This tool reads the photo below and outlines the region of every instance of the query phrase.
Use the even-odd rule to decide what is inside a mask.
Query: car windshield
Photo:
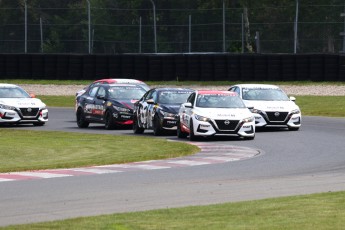
[[[180,104],[184,103],[192,92],[190,91],[162,91],[164,92],[160,92],[158,98],[158,103],[165,104]]]
[[[245,100],[251,100],[270,101],[288,101],[289,99],[288,97],[281,89],[277,88],[244,88],[242,91],[243,96],[241,97]]]
[[[145,93],[146,92],[142,87],[138,86],[113,86],[108,89],[109,98],[118,99],[140,99]]]
[[[0,87],[0,98],[30,98],[30,95],[22,89],[17,87]]]
[[[196,105],[197,107],[208,108],[245,108],[245,106],[242,100],[237,96],[225,94],[209,94],[211,95],[205,94],[199,94],[197,98]]]

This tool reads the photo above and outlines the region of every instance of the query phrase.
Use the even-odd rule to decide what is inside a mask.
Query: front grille
[[[238,125],[239,121],[240,120],[215,120],[216,123],[219,130],[235,130]]]
[[[271,122],[282,122],[286,120],[288,113],[289,112],[281,112],[275,111],[277,112],[266,112],[268,119]]]
[[[39,109],[40,108],[20,108],[21,116],[22,114],[23,118],[32,117],[36,117],[38,115]]]

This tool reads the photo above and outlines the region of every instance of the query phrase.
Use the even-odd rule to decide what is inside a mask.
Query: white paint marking
[[[11,173],[11,175],[15,175],[26,176],[32,177],[47,178],[51,178],[64,177],[73,176],[69,174],[56,174],[52,173],[38,172],[14,172],[16,173]]]

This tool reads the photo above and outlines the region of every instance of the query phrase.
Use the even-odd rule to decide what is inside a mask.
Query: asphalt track
[[[345,118],[304,117],[301,129],[296,132],[284,130],[271,130],[257,132],[255,140],[249,141],[243,141],[233,138],[226,138],[198,141],[198,145],[207,147],[207,155],[219,156],[220,152],[228,152],[237,149],[260,153],[248,158],[203,164],[193,164],[182,167],[164,167],[153,170],[138,170],[125,170],[120,173],[91,173],[81,176],[71,176],[50,178],[7,181],[0,182],[0,226],[62,219],[83,216],[187,206],[192,205],[201,205],[257,199],[322,192],[345,190],[345,153],[344,149],[345,137]],[[74,132],[103,133],[118,135],[134,135],[131,130],[122,130],[110,131],[104,130],[102,126],[94,125],[87,129],[80,129],[76,126],[74,113],[72,109],[50,108],[49,122],[43,127],[21,126],[17,129],[53,130]],[[173,136],[159,137],[174,140],[178,140]],[[153,137],[152,132],[145,132],[144,135]],[[224,151],[228,147],[230,151]]]

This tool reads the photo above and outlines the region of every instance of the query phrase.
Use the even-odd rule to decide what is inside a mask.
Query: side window
[[[240,89],[241,88],[237,87],[236,86],[235,91],[240,97],[241,93],[240,95]]]
[[[95,96],[97,91],[99,87],[93,87],[89,92],[89,96],[94,97]]]
[[[97,93],[97,96],[104,97],[106,96],[106,92],[104,88],[102,87],[100,87]]]
[[[192,104],[193,106],[195,99],[195,93],[193,93],[188,97],[187,102],[193,103]]]
[[[157,100],[157,93],[158,92],[154,91],[151,96],[151,97],[154,101],[156,104]]]

